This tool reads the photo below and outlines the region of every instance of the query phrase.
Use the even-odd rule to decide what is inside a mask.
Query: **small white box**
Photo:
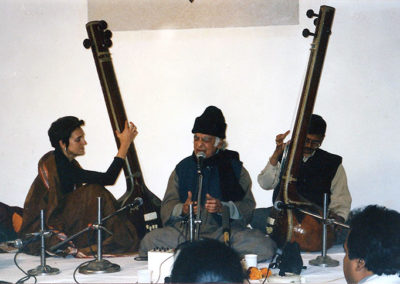
[[[161,251],[155,250],[153,250],[148,252],[148,269],[152,271],[152,279],[153,283],[164,283],[164,278],[168,276],[170,276],[172,269],[174,261],[174,254],[172,250]]]

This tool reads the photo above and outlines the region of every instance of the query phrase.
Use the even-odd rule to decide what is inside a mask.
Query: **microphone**
[[[294,209],[297,207],[293,204],[285,204],[284,202],[280,201],[275,201],[273,206],[276,210],[281,211],[283,209]]]
[[[132,208],[141,206],[143,203],[143,199],[140,197],[136,197],[132,203],[126,205],[125,207],[128,208]]]
[[[87,227],[75,234],[69,237],[64,240],[53,246],[48,250],[53,251],[54,251],[59,248],[66,244],[70,241],[79,236],[83,233],[93,228],[98,229],[102,229],[106,230],[107,229],[97,224],[89,224]],[[136,197],[132,203],[128,204],[109,215],[101,219],[101,223],[105,222],[105,221],[114,216],[127,209],[128,208],[135,208],[141,206],[143,203],[143,199],[140,197]],[[112,236],[112,232],[107,232],[110,233]]]
[[[34,236],[27,239],[21,240],[23,239],[16,239],[12,241],[8,241],[0,243],[0,244],[14,247],[18,249],[24,248],[27,245],[37,240],[40,236],[40,234],[36,235],[34,235]]]
[[[224,242],[227,246],[230,246],[230,212],[229,207],[225,206],[223,206],[222,209],[221,218],[222,216],[222,226],[223,230]]]
[[[206,154],[203,152],[199,152],[196,154],[197,160],[197,169],[200,170],[202,166],[203,162],[206,157]]]

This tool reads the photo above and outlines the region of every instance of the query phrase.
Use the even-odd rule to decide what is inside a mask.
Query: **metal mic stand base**
[[[61,271],[57,268],[52,268],[51,266],[47,265],[42,265],[38,266],[34,269],[28,270],[27,274],[34,276],[52,275],[59,274],[60,272]]]
[[[40,235],[41,243],[40,255],[41,261],[41,265],[38,266],[34,269],[28,270],[28,275],[33,276],[50,275],[54,275],[60,273],[60,270],[57,268],[53,268],[48,265],[46,265],[46,261],[45,242],[45,235],[49,234],[50,232],[49,231],[45,231],[44,218],[44,212],[43,208],[40,212],[40,223],[41,227],[39,235]]]
[[[335,267],[339,265],[339,261],[333,259],[326,255],[326,249],[327,229],[327,223],[326,225],[327,217],[327,195],[328,194],[324,193],[324,197],[323,204],[324,204],[323,219],[322,219],[324,222],[322,226],[323,226],[322,239],[322,255],[317,257],[318,258],[309,261],[309,264],[314,266],[329,267]]]
[[[309,261],[309,264],[314,266],[329,267],[335,267],[339,265],[339,261],[332,259],[330,256],[326,255],[324,256],[319,256],[315,259]]]
[[[110,261],[103,259],[99,260],[95,260],[88,263],[79,268],[79,273],[86,274],[111,273],[121,271],[120,265],[112,263]]]

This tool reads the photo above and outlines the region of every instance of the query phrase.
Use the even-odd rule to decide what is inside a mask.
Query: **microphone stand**
[[[99,225],[91,225],[89,226],[77,233],[69,237],[63,241],[53,246],[48,250],[53,251],[54,251],[60,247],[61,247],[73,239],[90,230],[97,227]],[[114,216],[127,209],[128,208],[136,209],[141,205],[134,206],[133,204],[129,204],[121,208],[107,216],[101,219],[101,223],[103,223],[110,218]],[[103,226],[102,229],[106,230]],[[109,232],[107,233],[111,234],[113,233]]]
[[[339,222],[333,219],[329,219],[325,218],[325,219],[319,215],[305,210],[297,207],[293,209],[295,209],[303,213],[314,217],[321,220],[326,224],[334,224],[348,229],[351,227],[345,223]]]
[[[196,239],[199,240],[200,228],[201,222],[202,224],[201,217],[201,202],[202,190],[202,186],[203,176],[201,170],[201,165],[199,161],[197,169],[198,179],[198,187],[197,206],[197,211],[196,218],[194,221],[194,222],[196,226],[196,235],[197,235]]]
[[[324,203],[323,214],[323,224],[322,245],[322,254],[315,259],[309,261],[309,264],[314,266],[331,267],[335,267],[339,265],[339,261],[333,259],[326,254],[326,248],[327,228],[327,195],[325,192],[324,196],[324,200],[323,205]]]
[[[83,274],[104,273],[111,273],[120,271],[120,266],[102,258],[102,239],[101,230],[106,228],[101,226],[102,222],[101,213],[101,197],[97,197],[98,201],[98,224],[96,225],[97,233],[97,255],[96,260],[90,262],[83,265],[79,268],[79,272]]]
[[[190,242],[192,242],[194,241],[195,233],[194,222],[193,207],[193,203],[189,204],[189,230],[190,238]]]
[[[317,214],[310,212],[299,207],[295,204],[278,202],[275,202],[274,207],[274,208],[279,211],[283,209],[296,210],[303,213],[307,215],[309,215],[323,221],[324,224],[334,224],[345,228],[350,229],[350,226],[344,223],[334,220],[336,219],[331,219],[325,218]],[[273,223],[272,223],[268,225],[273,225]],[[324,209],[325,211],[325,206]]]
[[[41,240],[41,255],[40,253],[41,259],[41,265],[38,266],[34,269],[29,270],[27,273],[32,276],[47,275],[54,275],[60,273],[60,271],[58,268],[54,268],[48,265],[46,265],[45,250],[45,235],[50,233],[50,231],[45,231],[44,228],[44,211],[43,208],[40,212],[40,216],[41,228],[40,232],[39,232]]]

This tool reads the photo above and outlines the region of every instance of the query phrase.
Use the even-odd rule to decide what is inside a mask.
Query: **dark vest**
[[[320,149],[317,149],[314,155],[305,162],[301,162],[301,163],[297,185],[297,192],[306,199],[322,207],[323,205],[323,199],[324,193],[328,193],[328,204],[330,203],[331,187],[331,183],[336,173],[339,166],[342,162],[342,157],[330,153]],[[280,188],[280,182],[274,190],[273,199],[274,203],[276,199]]]
[[[239,183],[240,175],[242,168],[242,163],[237,152],[227,150],[223,150],[209,158],[204,159],[201,171],[203,176],[202,187],[202,202],[204,202],[206,193],[208,193],[212,196],[223,201],[238,201],[243,199],[245,193]],[[192,191],[192,200],[197,200],[198,184],[197,161],[196,157],[194,154],[184,159],[177,165],[175,170],[179,180],[179,191],[180,199],[183,204],[186,200],[188,191]]]

